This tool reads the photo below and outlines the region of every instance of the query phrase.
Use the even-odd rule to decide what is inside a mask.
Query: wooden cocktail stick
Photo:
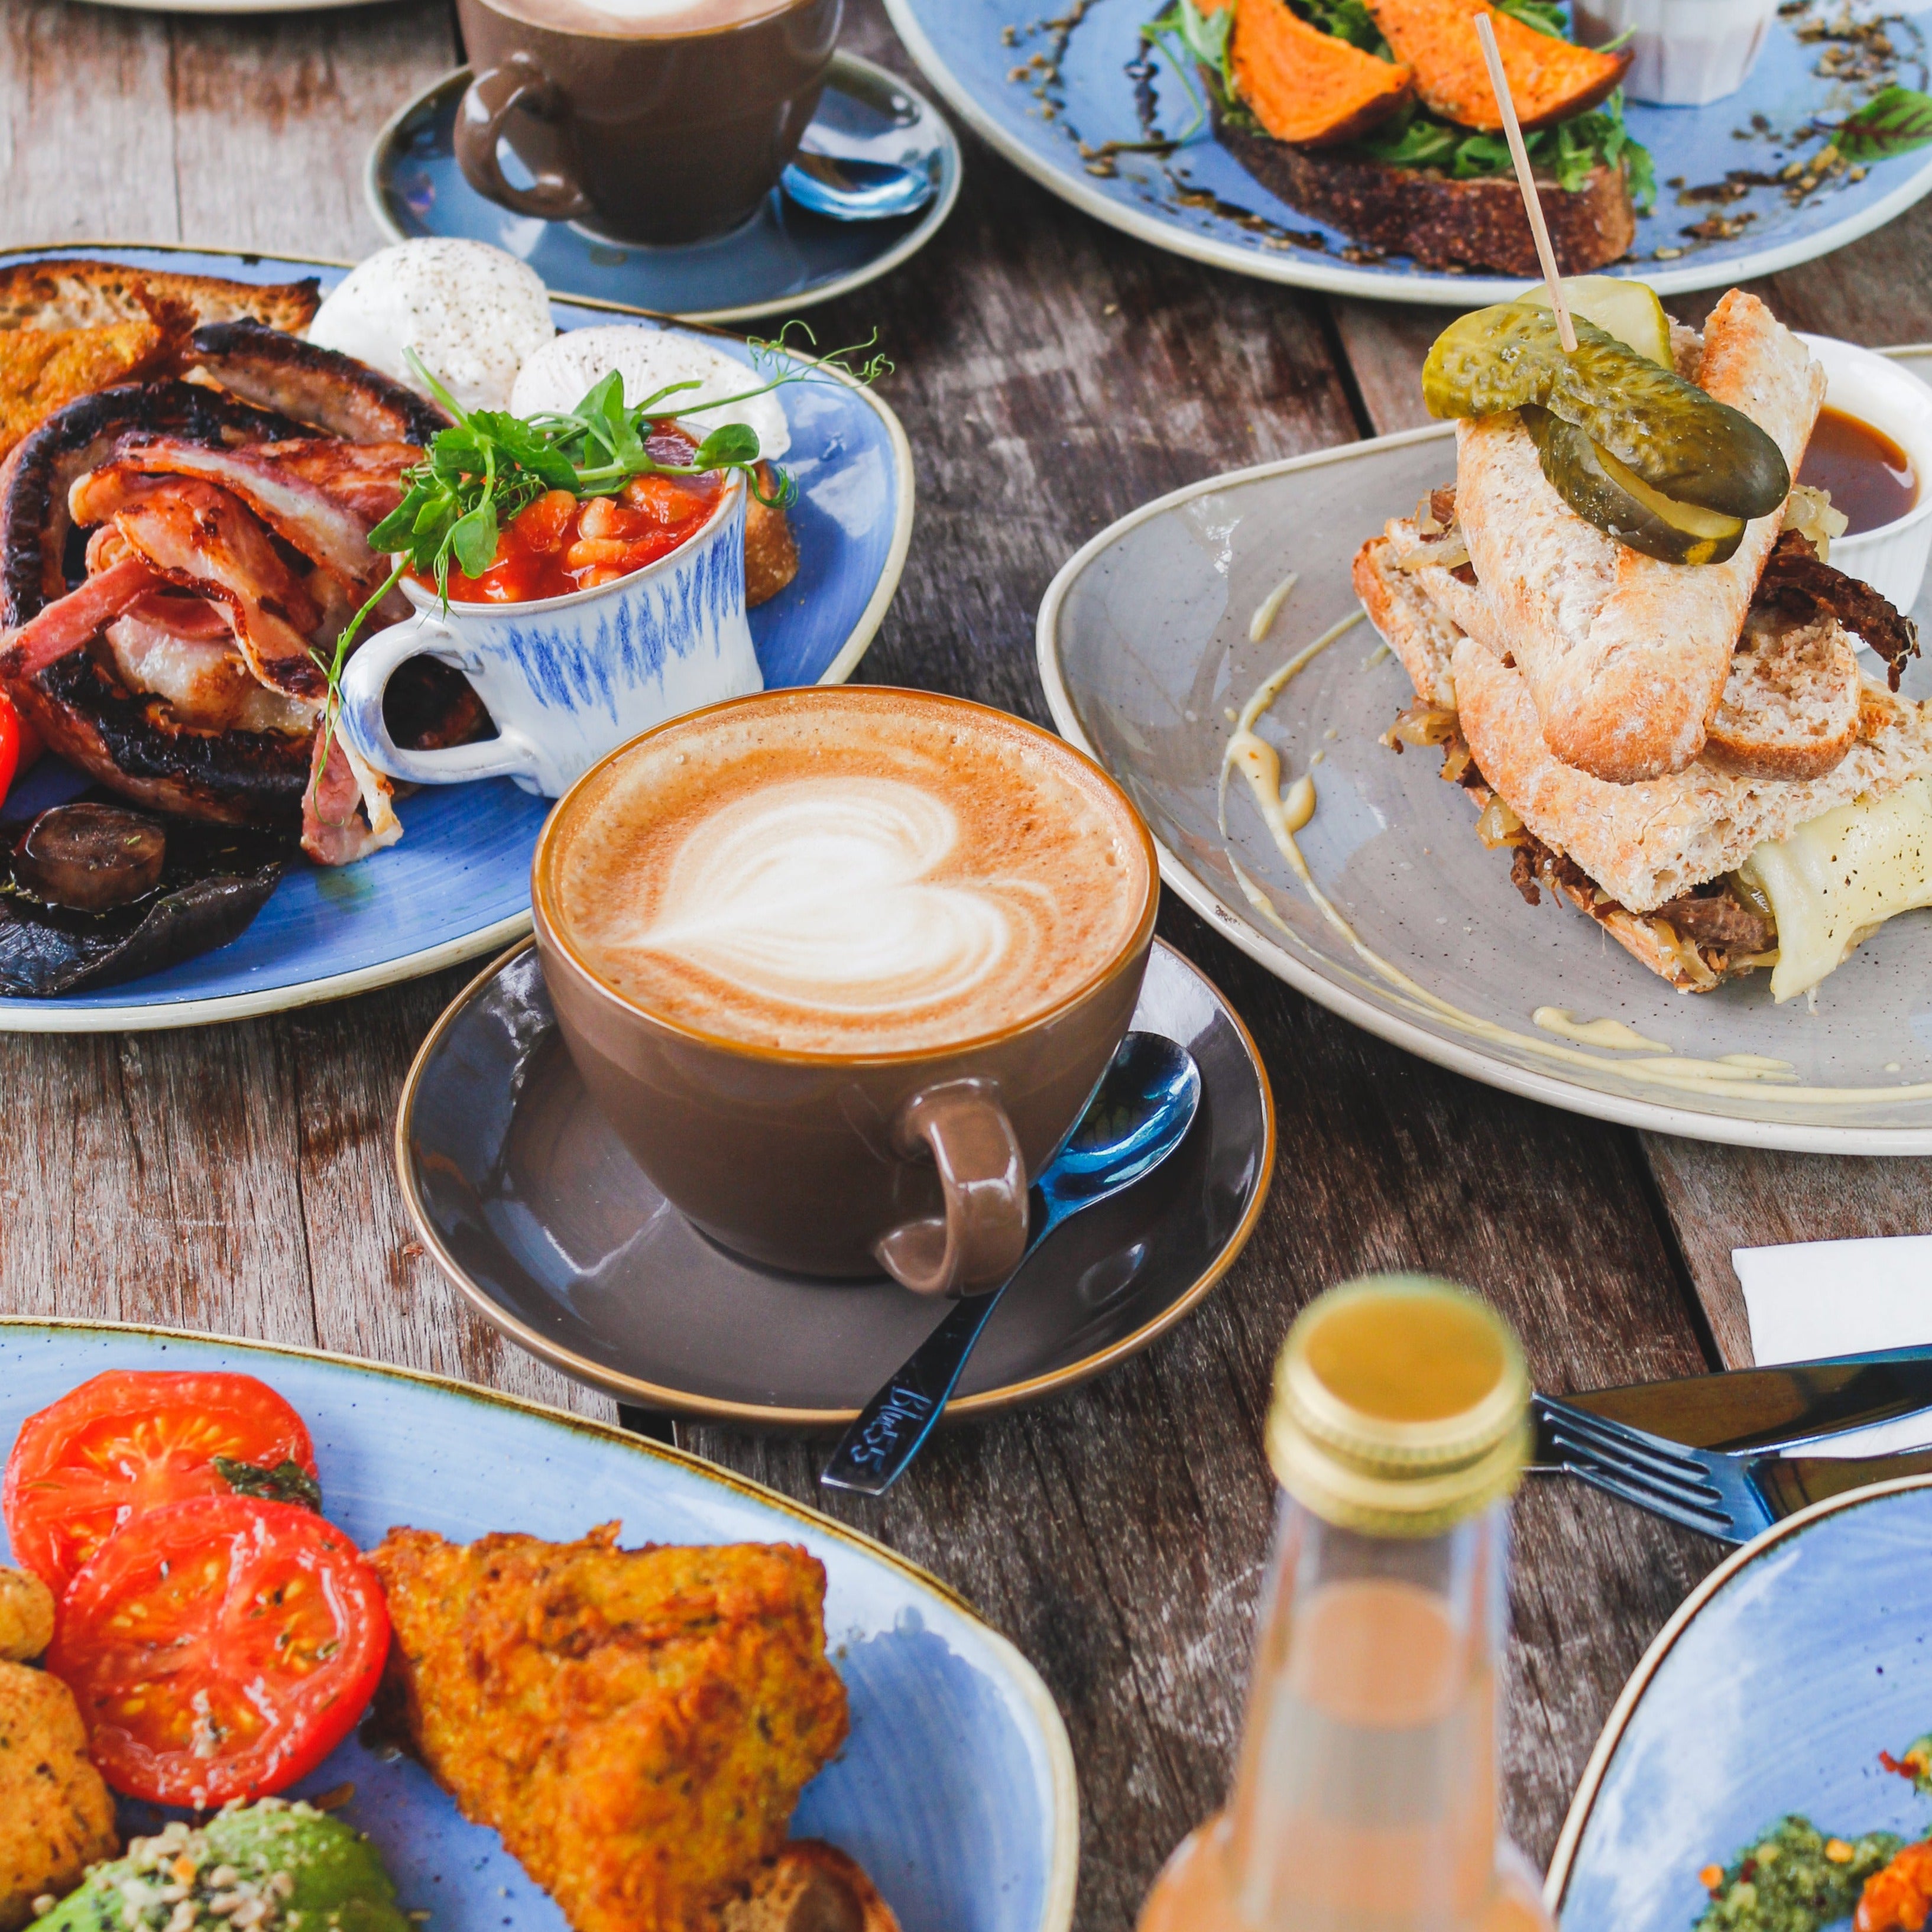
[[[1576,340],[1533,176],[1533,173],[1490,20],[1486,10],[1474,15],[1475,28],[1501,116],[1544,278],[1549,288],[1562,346],[1567,354],[1576,351]]]

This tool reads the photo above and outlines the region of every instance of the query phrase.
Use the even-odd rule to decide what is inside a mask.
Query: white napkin
[[[1733,1250],[1732,1260],[1744,1292],[1755,1360],[1760,1366],[1904,1346],[1932,1345],[1932,1234],[1792,1244]],[[1832,1438],[1828,1448],[1804,1452],[1868,1455],[1932,1444],[1932,1414],[1885,1424]]]

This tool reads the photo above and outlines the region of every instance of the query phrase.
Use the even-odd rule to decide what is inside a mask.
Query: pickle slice
[[[1552,312],[1523,302],[1495,305],[1459,318],[1436,339],[1424,367],[1424,402],[1436,416],[1474,416],[1540,405],[1576,428],[1651,487],[1675,501],[1746,519],[1769,514],[1783,502],[1791,486],[1787,466],[1774,441],[1754,422],[1579,315],[1574,319],[1579,346],[1573,355],[1563,352]]]
[[[1573,510],[1626,546],[1666,562],[1688,565],[1720,563],[1736,552],[1746,526],[1745,520],[1671,499],[1656,490],[1577,427],[1532,405],[1522,411],[1525,424],[1536,442],[1543,472]]]
[[[1565,278],[1562,286],[1572,316],[1588,320],[1647,358],[1667,368],[1674,368],[1670,321],[1655,292],[1648,285],[1634,279],[1600,275]],[[1551,300],[1546,285],[1538,282],[1516,298],[1523,304],[1550,310]]]
[[[1552,312],[1514,302],[1494,305],[1460,316],[1438,335],[1426,358],[1421,379],[1424,402],[1431,415],[1440,418],[1477,417],[1544,402],[1563,354]]]

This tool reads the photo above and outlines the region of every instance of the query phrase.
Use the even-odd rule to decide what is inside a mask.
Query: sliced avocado
[[[36,1932],[130,1932],[160,1921],[154,1910],[172,1910],[158,1895],[163,1887],[182,1884],[202,1912],[196,1924],[222,1925],[235,1904],[218,1913],[213,1902],[258,1889],[273,1904],[272,1924],[283,1932],[414,1932],[408,1918],[395,1904],[395,1888],[370,1842],[346,1822],[300,1804],[270,1799],[220,1813],[201,1829],[171,1825],[158,1838],[134,1841],[127,1857],[96,1867],[80,1887],[35,1922]]]
[[[1757,424],[1580,316],[1574,317],[1579,346],[1573,354],[1563,351],[1550,310],[1518,302],[1499,304],[1459,318],[1437,338],[1424,366],[1425,404],[1437,416],[1476,416],[1538,405],[1575,427],[1649,486],[1677,503],[1694,505],[1735,519],[1767,516],[1782,504],[1791,487],[1787,465],[1775,442]]]
[[[1532,407],[1523,410],[1524,420],[1537,444],[1541,467],[1551,483],[1579,514],[1625,545],[1665,562],[1690,565],[1720,563],[1735,553],[1746,526],[1745,520],[1665,496],[1592,440],[1582,430],[1546,411]]]

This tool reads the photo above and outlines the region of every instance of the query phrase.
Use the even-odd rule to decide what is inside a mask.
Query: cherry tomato
[[[89,1754],[110,1786],[130,1797],[206,1810],[276,1792],[313,1771],[356,1724],[376,1688],[387,1654],[390,1622],[379,1578],[347,1537],[314,1513],[292,1505],[231,1496],[197,1497],[146,1514],[112,1538],[74,1577],[62,1600],[46,1668],[70,1688],[89,1733]]]
[[[10,700],[0,693],[0,800],[4,800],[18,771],[32,760],[32,754],[26,754],[26,739],[33,736]],[[38,737],[34,737],[34,750],[38,750]]]
[[[8,1460],[0,1496],[16,1562],[34,1571],[58,1594],[82,1565],[128,1522],[154,1509],[194,1496],[229,1494],[229,1486],[214,1466],[217,1456],[270,1468],[292,1460],[310,1478],[316,1473],[311,1441],[300,1416],[277,1392],[256,1378],[237,1373],[108,1371],[86,1382],[23,1424]]]

